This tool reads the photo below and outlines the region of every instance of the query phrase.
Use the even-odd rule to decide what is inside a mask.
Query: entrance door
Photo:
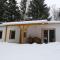
[[[46,29],[48,30],[43,30],[43,42],[46,43],[51,42],[55,42],[55,30],[51,29]]]

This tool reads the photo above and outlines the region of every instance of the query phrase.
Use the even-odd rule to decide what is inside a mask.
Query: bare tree
[[[54,4],[51,9],[52,19],[53,20],[57,20],[55,21],[59,20],[59,8],[58,10]]]

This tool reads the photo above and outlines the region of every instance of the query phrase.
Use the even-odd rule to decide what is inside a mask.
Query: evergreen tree
[[[15,0],[0,0],[0,21],[13,21],[20,20],[21,16],[19,8],[16,4],[17,4]]]
[[[7,6],[8,4],[7,10],[6,8],[5,14],[8,22],[9,21],[15,21],[20,20],[21,16],[20,11],[17,5],[15,4],[17,4],[15,0],[9,0]]]
[[[34,19],[47,19],[49,15],[48,11],[49,13],[49,8],[47,6],[44,2],[44,0],[32,0],[30,3],[28,10],[28,14],[27,12],[28,17],[32,17]]]
[[[0,0],[0,21],[4,21],[3,15],[6,7],[6,1],[8,0]]]
[[[22,19],[24,19],[26,12],[26,8],[27,0],[21,0],[20,6],[21,12]]]

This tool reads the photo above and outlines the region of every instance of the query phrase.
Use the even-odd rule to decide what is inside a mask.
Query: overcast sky
[[[60,0],[45,0],[45,2],[48,6],[52,7],[54,5],[58,8],[60,8]],[[18,4],[21,0],[17,0]],[[30,0],[28,0],[28,1],[29,1]]]
[[[52,7],[54,5],[58,8],[60,8],[60,0],[45,0],[45,2],[46,2],[48,6]]]

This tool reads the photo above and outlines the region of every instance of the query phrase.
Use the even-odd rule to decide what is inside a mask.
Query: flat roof
[[[1,24],[0,23],[0,27],[2,25],[11,25],[22,24],[20,25],[25,24],[35,24],[40,23],[45,24],[43,23],[52,24],[60,24],[60,21],[53,21],[41,20],[34,20],[32,21],[24,21],[12,22],[5,22]]]

